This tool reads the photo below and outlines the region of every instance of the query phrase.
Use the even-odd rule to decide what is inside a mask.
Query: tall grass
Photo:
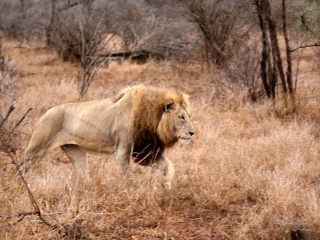
[[[315,75],[306,75],[298,90],[299,98],[297,114],[288,116],[276,114],[270,102],[251,103],[235,97],[212,101],[211,91],[214,87],[196,65],[183,66],[166,63],[150,63],[142,66],[112,63],[102,70],[89,90],[85,100],[100,99],[110,96],[128,85],[143,84],[178,88],[188,93],[192,104],[192,118],[198,131],[189,145],[178,145],[166,153],[177,168],[172,193],[164,193],[160,183],[161,173],[155,169],[131,164],[134,182],[130,188],[122,182],[113,156],[90,156],[89,161],[91,182],[85,183],[74,171],[72,165],[60,150],[53,151],[26,174],[26,179],[44,217],[52,224],[52,228],[42,224],[36,215],[26,216],[22,219],[14,214],[34,211],[26,190],[21,183],[11,162],[4,152],[0,152],[1,171],[0,182],[0,239],[62,239],[66,238],[107,239],[289,239],[289,231],[293,229],[304,229],[320,231],[319,199],[320,195],[320,123],[319,98],[309,98],[314,88],[320,88]],[[79,101],[76,78],[77,65],[60,62],[50,50],[31,45],[16,49],[14,44],[8,44],[7,49],[13,60],[14,68],[18,70],[16,85],[16,111],[23,112],[30,107],[34,109],[28,116],[16,140],[17,152],[15,158],[21,161],[24,150],[30,138],[34,124],[47,109],[58,104]]]

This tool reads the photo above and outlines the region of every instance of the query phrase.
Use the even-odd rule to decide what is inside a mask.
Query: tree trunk
[[[21,8],[22,19],[26,19],[26,15],[25,2],[24,0],[20,0]]]
[[[271,56],[270,51],[271,45],[270,47],[270,42],[268,37],[266,16],[268,11],[268,7],[269,7],[266,1],[262,0],[256,0],[255,2],[257,9],[260,26],[262,37],[262,55],[260,64],[261,70],[261,77],[262,81],[266,94],[268,98],[275,98],[275,90],[273,86],[275,86],[277,81],[276,75],[273,72],[272,64],[270,56]]]
[[[287,89],[285,76],[284,74],[283,67],[280,50],[278,42],[277,34],[276,30],[276,26],[274,20],[270,18],[272,17],[269,14],[266,18],[268,23],[270,36],[271,42],[271,46],[273,49],[273,54],[275,55],[275,59],[278,72],[280,77],[282,89],[284,93],[287,93]]]
[[[286,0],[282,0],[283,14],[283,31],[285,42],[286,51],[287,67],[286,75],[287,79],[288,88],[291,99],[293,104],[294,104],[295,101],[293,84],[292,77],[292,64],[291,53],[290,48],[288,35],[287,31],[286,18]]]
[[[54,24],[55,21],[57,16],[56,15],[56,0],[51,0],[51,18],[50,23],[46,30],[47,44],[48,46],[52,46],[53,41],[52,40],[51,36]]]

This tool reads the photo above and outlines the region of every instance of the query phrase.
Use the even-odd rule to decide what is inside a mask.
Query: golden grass
[[[130,189],[122,183],[113,156],[89,156],[91,182],[86,185],[74,171],[72,166],[59,150],[52,152],[25,176],[44,217],[57,228],[50,228],[42,223],[36,215],[27,216],[18,222],[19,217],[4,217],[13,214],[34,211],[25,188],[21,183],[9,158],[4,152],[0,152],[1,169],[0,184],[0,239],[79,239],[83,236],[87,239],[289,239],[289,231],[294,228],[320,231],[319,201],[320,193],[320,121],[319,98],[309,98],[320,85],[316,75],[309,74],[299,83],[297,116],[279,117],[273,112],[270,102],[254,103],[245,102],[236,96],[211,103],[212,85],[199,66],[194,65],[184,66],[168,62],[139,65],[112,63],[101,71],[88,92],[86,100],[109,97],[127,85],[142,84],[180,88],[191,96],[192,118],[198,131],[190,145],[178,145],[166,153],[177,169],[172,192],[167,198],[159,183],[162,174],[155,169],[131,165],[135,181]],[[14,43],[6,44],[6,50],[13,59],[12,63],[17,72],[15,88],[17,98],[15,111],[12,117],[18,119],[29,107],[33,108],[21,128],[15,143],[18,150],[15,157],[21,162],[23,152],[30,138],[34,123],[49,107],[68,102],[79,101],[77,90],[77,65],[61,62],[55,53],[36,44],[16,49]]]

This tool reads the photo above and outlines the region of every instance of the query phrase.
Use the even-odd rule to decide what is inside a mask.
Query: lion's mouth
[[[180,144],[185,145],[189,144],[190,142],[191,136],[189,137],[179,137],[179,140]]]
[[[180,141],[185,142],[189,142],[191,138],[191,135],[187,136],[179,136]]]
[[[179,137],[179,139],[184,140],[190,140],[191,138],[191,136],[187,137]]]

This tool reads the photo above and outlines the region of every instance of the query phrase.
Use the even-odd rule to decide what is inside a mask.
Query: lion
[[[53,149],[60,147],[73,164],[76,170],[84,176],[88,176],[88,167],[87,154],[114,154],[122,176],[126,176],[130,160],[136,163],[146,166],[154,166],[164,172],[162,184],[166,189],[171,189],[171,182],[175,172],[172,162],[164,154],[165,149],[173,147],[180,140],[188,141],[195,132],[194,127],[190,120],[190,116],[188,96],[180,91],[170,89],[150,87],[139,85],[124,89],[114,96],[103,100],[63,104],[49,109],[39,120],[24,154],[19,170],[24,173]]]

